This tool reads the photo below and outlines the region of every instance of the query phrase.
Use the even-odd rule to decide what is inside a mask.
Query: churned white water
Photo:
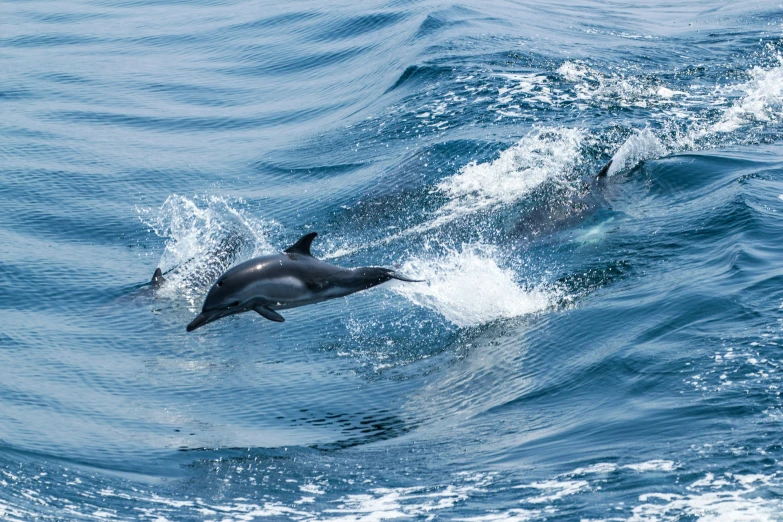
[[[464,245],[461,250],[450,250],[440,255],[407,260],[401,269],[428,281],[424,284],[394,285],[394,291],[404,296],[417,305],[432,309],[457,326],[474,326],[500,319],[506,319],[542,311],[552,306],[559,292],[543,287],[527,287],[517,282],[517,275],[513,270],[501,267],[495,259],[496,253],[495,248],[484,245]]]

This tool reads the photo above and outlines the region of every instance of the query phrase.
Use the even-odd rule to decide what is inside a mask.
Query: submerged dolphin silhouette
[[[611,160],[600,169],[597,174],[586,177],[582,179],[578,189],[574,191],[560,190],[553,193],[541,193],[535,200],[530,209],[522,212],[514,226],[516,233],[523,236],[527,240],[540,240],[561,232],[586,221],[601,210],[609,207],[604,193],[609,181],[608,173],[612,164]]]
[[[410,282],[423,282],[402,276],[390,269],[379,267],[361,267],[350,269],[342,268],[314,258],[310,252],[310,246],[317,233],[313,232],[305,235],[282,253],[258,257],[244,262],[230,269],[219,277],[208,293],[201,312],[186,326],[189,332],[220,318],[253,310],[271,321],[284,322],[284,318],[275,311],[307,305],[350,294],[373,287],[392,279]]]
[[[173,273],[183,280],[182,283],[191,288],[208,288],[218,276],[231,266],[249,242],[247,238],[235,232],[229,231],[228,235],[220,239],[199,253],[175,265],[164,272],[157,268],[149,284],[154,293],[168,281],[164,276]]]

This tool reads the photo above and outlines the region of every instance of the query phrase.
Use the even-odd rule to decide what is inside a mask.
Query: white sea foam
[[[421,223],[375,242],[341,248],[329,253],[325,258],[334,258],[350,254],[362,248],[382,245],[413,235],[417,235],[439,228],[456,220],[488,210],[516,203],[547,181],[563,181],[568,180],[582,157],[581,150],[585,134],[579,129],[542,127],[533,129],[515,145],[503,151],[497,159],[482,163],[471,162],[460,169],[457,173],[442,180],[435,188],[434,193],[446,197],[446,202]]]
[[[662,86],[657,89],[656,93],[659,97],[668,99],[677,96],[686,96],[689,94],[684,91],[675,90]]]
[[[719,475],[707,473],[686,487],[684,491],[679,493],[650,492],[639,495],[639,504],[632,507],[632,517],[623,519],[632,522],[674,522],[685,518],[708,522],[731,521],[779,521],[783,506],[779,500],[769,497],[769,492],[761,488],[777,489],[780,485],[780,475],[726,473]],[[594,479],[589,475],[627,470],[637,473],[664,472],[669,474],[681,467],[672,460],[655,459],[635,464],[620,466],[610,463],[600,463],[564,474],[569,477],[580,476],[586,480],[548,480],[517,487],[540,489],[551,493],[542,497],[535,497],[522,501],[527,503],[552,502],[567,496],[600,489],[601,477],[595,482],[586,482]]]
[[[576,101],[581,105],[604,106],[620,105],[624,107],[637,106],[662,110],[669,107],[673,104],[672,98],[687,98],[689,93],[661,86],[646,78],[624,73],[604,73],[580,62],[566,61],[556,70],[565,80],[574,84],[574,91],[573,95],[566,93],[556,93],[553,97],[559,101],[570,102]]]
[[[615,161],[609,174],[633,167],[643,160],[658,158],[673,151],[701,149],[705,141],[714,144],[712,138],[722,134],[728,134],[748,126],[763,126],[783,121],[783,56],[777,55],[778,66],[771,67],[754,67],[748,71],[748,81],[707,90],[698,84],[673,88],[653,80],[626,72],[608,73],[597,70],[577,61],[566,61],[556,71],[565,81],[573,83],[573,95],[560,91],[556,85],[551,86],[553,100],[587,106],[635,106],[647,108],[652,114],[651,119],[658,121],[677,137],[663,142],[658,134],[648,129],[638,131],[622,145],[615,155]],[[705,105],[723,109],[717,119],[703,115]]]
[[[515,508],[504,512],[493,513],[467,518],[455,518],[454,520],[462,521],[481,522],[524,522],[541,519],[540,518],[541,511]]]
[[[708,473],[688,487],[689,494],[668,494],[652,493],[639,496],[641,504],[633,508],[633,515],[628,522],[675,521],[693,517],[701,522],[742,521],[752,522],[778,521],[783,507],[778,500],[763,498],[765,494],[757,490],[758,485],[770,485],[772,477],[762,475],[744,476],[727,475],[717,479],[712,473]]]
[[[580,81],[589,75],[595,76],[596,72],[580,62],[565,61],[556,71],[557,73],[563,76],[565,80],[572,82]]]
[[[598,463],[593,465],[582,468],[578,468],[571,472],[566,474],[568,476],[576,476],[590,474],[597,474],[610,473],[616,471],[618,467],[615,463]]]
[[[617,172],[632,169],[642,162],[651,159],[662,157],[667,153],[666,148],[650,129],[647,128],[637,131],[622,144],[612,158],[612,164],[607,174],[612,175]]]
[[[268,231],[275,225],[249,216],[241,209],[242,201],[215,196],[196,197],[190,198],[178,195],[170,195],[158,210],[139,209],[140,219],[160,237],[166,238],[165,248],[158,265],[164,272],[174,270],[166,276],[167,282],[161,290],[164,295],[182,296],[191,301],[200,296],[204,288],[211,284],[220,273],[228,268],[242,255],[256,255],[274,250],[266,238]]]
[[[739,91],[743,95],[723,115],[720,120],[711,127],[710,131],[714,133],[723,132],[731,132],[747,124],[776,122],[783,119],[783,57],[778,56],[779,66],[768,69],[754,67],[749,74],[751,79],[743,84],[732,87],[732,91]]]
[[[630,464],[623,467],[639,472],[658,471],[665,471],[667,472],[672,471],[676,468],[676,464],[673,461],[667,460],[656,459],[636,464]]]
[[[526,502],[538,504],[539,503],[551,503],[571,495],[588,490],[590,486],[588,482],[584,480],[568,480],[564,481],[554,480],[547,480],[539,482],[535,482],[531,484],[522,486],[517,486],[517,488],[532,488],[544,492],[544,494],[527,499]]]
[[[530,111],[525,109],[543,105],[562,107],[566,105],[582,108],[589,106],[611,107],[619,105],[625,107],[640,106],[662,113],[691,98],[691,93],[666,87],[647,76],[636,75],[633,71],[605,72],[595,69],[583,62],[569,60],[562,63],[555,71],[566,83],[553,80],[550,74],[536,73],[514,73],[497,75],[506,80],[504,85],[498,88],[496,96],[474,98],[474,103],[488,99],[494,99],[487,109],[498,114],[499,118],[507,116],[527,119],[531,116]]]
[[[549,80],[545,74],[530,73],[524,74],[517,73],[512,75],[507,73],[498,75],[509,80],[508,86],[500,87],[498,93],[496,111],[500,114],[514,116],[523,116],[518,111],[521,107],[512,104],[521,97],[527,102],[535,102],[550,105],[556,103],[552,96],[552,92],[548,84]],[[508,109],[516,109],[514,112]]]
[[[425,516],[436,511],[452,507],[459,502],[467,500],[472,494],[485,492],[484,487],[492,482],[492,474],[477,474],[473,476],[460,477],[457,484],[437,487],[420,486],[403,488],[374,488],[363,494],[352,494],[339,498],[335,508],[325,510],[322,517],[330,520],[351,522],[366,521],[377,521],[396,518],[408,518]]]
[[[503,151],[497,159],[484,163],[471,163],[462,168],[458,173],[443,180],[436,188],[451,200],[440,210],[439,215],[457,217],[490,207],[514,203],[549,179],[563,178],[569,174],[580,160],[581,147],[583,140],[583,133],[580,129],[558,128],[535,128],[515,145]]]
[[[458,251],[449,251],[442,256],[415,258],[406,262],[402,269],[403,273],[410,273],[427,280],[427,283],[400,285],[393,287],[395,291],[416,304],[436,311],[457,326],[472,326],[500,319],[514,317],[541,311],[551,306],[559,293],[543,288],[527,288],[516,282],[516,275],[512,270],[500,267],[495,260],[496,249],[483,245],[469,245]]]
[[[323,489],[322,489],[316,484],[309,483],[299,486],[300,491],[307,493],[320,495],[324,493]]]

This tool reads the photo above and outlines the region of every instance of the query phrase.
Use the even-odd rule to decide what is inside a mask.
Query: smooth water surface
[[[779,2],[444,2],[428,1],[312,2],[88,0],[0,3],[0,465],[0,520],[383,520],[783,520],[783,25]],[[319,232],[313,254],[340,266],[385,265],[428,283],[394,283],[322,304],[285,311],[282,325],[245,313],[184,333],[216,277],[233,263],[285,248],[310,230]],[[157,266],[169,273],[158,292],[147,284]],[[595,182],[595,174],[612,159],[607,179]]]

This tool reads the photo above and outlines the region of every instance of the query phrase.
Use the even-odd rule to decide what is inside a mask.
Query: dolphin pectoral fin
[[[311,232],[301,237],[296,243],[284,250],[284,252],[294,254],[299,254],[308,256],[312,257],[310,250],[311,245],[313,240],[318,234],[315,232]]]
[[[276,322],[285,322],[285,319],[279,314],[270,308],[265,306],[257,305],[252,309],[260,315],[264,317],[269,320]]]

